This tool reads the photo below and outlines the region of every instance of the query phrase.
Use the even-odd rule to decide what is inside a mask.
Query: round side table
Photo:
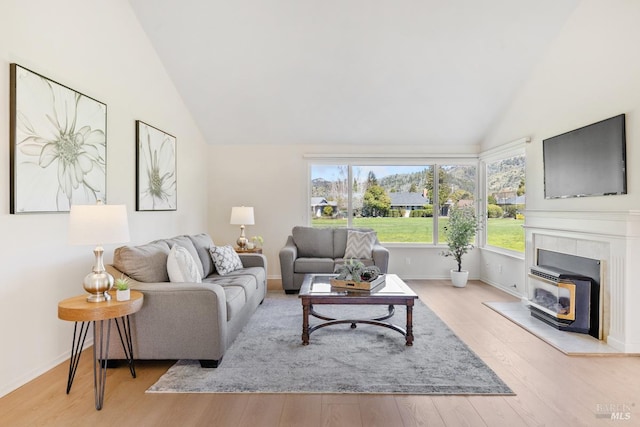
[[[132,377],[136,378],[129,316],[140,310],[143,302],[143,293],[132,290],[130,300],[126,301],[116,301],[114,292],[111,300],[102,302],[87,302],[87,294],[63,300],[58,305],[58,316],[60,320],[75,321],[66,393],[69,393],[72,385],[89,327],[89,324],[93,324],[94,343],[93,347],[94,365],[94,385],[95,405],[97,410],[102,409],[106,376],[111,320],[115,320],[116,325]],[[104,325],[106,320],[106,332]]]

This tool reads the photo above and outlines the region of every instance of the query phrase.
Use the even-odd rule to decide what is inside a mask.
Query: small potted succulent
[[[122,276],[116,280],[114,285],[116,289],[116,301],[128,301],[130,298],[130,286],[128,278]]]
[[[256,235],[251,238],[251,240],[256,248],[261,248],[264,242],[264,241],[262,237],[263,236]]]

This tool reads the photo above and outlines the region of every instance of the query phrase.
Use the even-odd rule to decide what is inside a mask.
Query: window
[[[486,245],[523,253],[525,249],[524,222],[525,196],[525,154],[518,154],[497,159],[486,163],[487,222],[486,231]]]
[[[439,217],[438,236],[443,236],[443,228],[446,224],[449,210],[452,206],[465,207],[470,206],[475,208],[475,200],[477,176],[475,165],[444,165],[439,167],[438,179],[439,185],[438,189],[439,197]],[[445,237],[439,237],[438,243],[446,243]]]
[[[311,222],[314,227],[342,227],[349,226],[370,228],[376,230],[381,243],[424,243],[443,242],[438,237],[446,220],[449,207],[454,203],[474,205],[476,186],[476,162],[472,164],[446,164],[395,165],[381,164],[364,165],[356,164],[310,164],[310,204]]]

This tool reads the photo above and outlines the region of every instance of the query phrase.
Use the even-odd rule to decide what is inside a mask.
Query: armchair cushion
[[[355,258],[356,259],[371,259],[373,247],[376,242],[376,233],[372,231],[370,232],[365,232],[354,230],[348,230],[347,241],[344,256],[345,259]]]
[[[304,227],[297,226],[293,228],[292,233],[293,240],[298,250],[298,257],[319,258],[333,258],[333,229],[329,228],[324,229],[320,228]]]
[[[243,265],[240,258],[233,248],[229,245],[224,246],[212,246],[209,250],[218,274],[222,276],[243,268]]]

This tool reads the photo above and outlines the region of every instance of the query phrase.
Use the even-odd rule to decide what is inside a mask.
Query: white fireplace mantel
[[[526,270],[535,263],[535,255],[538,248],[601,260],[603,267],[602,275],[603,301],[603,328],[604,338],[609,345],[625,353],[640,353],[640,211],[555,211],[527,210],[525,217],[526,250],[525,254]],[[527,279],[525,295],[529,295],[529,283]]]

